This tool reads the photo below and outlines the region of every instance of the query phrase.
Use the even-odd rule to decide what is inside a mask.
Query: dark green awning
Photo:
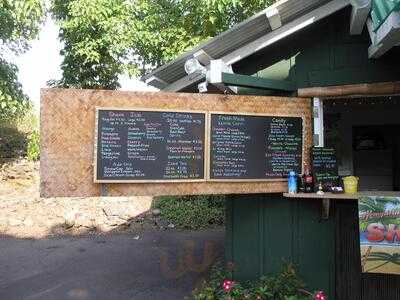
[[[378,30],[379,28],[393,11],[400,11],[400,0],[373,0],[372,3],[372,9],[371,14],[374,25],[374,31]]]

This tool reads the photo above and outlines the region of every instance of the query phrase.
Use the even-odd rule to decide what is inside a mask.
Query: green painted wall
[[[271,195],[249,195],[231,196],[227,202],[227,247],[226,260],[234,262],[235,268],[234,276],[238,280],[256,279],[263,275],[279,272],[284,262],[291,262],[297,266],[299,274],[312,289],[326,291],[332,298],[334,294],[335,278],[331,275],[335,273],[334,251],[335,247],[335,232],[333,219],[321,220],[320,216],[321,208],[321,201],[309,200],[297,200],[284,198],[278,194]]]

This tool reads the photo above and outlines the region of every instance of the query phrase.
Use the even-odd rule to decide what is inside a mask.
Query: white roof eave
[[[322,19],[350,5],[350,0],[333,0],[321,6],[274,30],[267,33],[263,36],[235,50],[220,58],[225,64],[229,66],[263,49],[277,42],[286,37],[299,31],[304,28],[309,26]],[[177,92],[204,79],[206,77],[201,74],[190,74],[192,75],[187,75],[172,83],[163,88],[163,91]]]

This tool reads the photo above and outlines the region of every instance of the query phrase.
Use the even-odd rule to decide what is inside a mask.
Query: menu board
[[[97,110],[97,141],[95,157],[96,161],[95,174],[95,182],[110,182],[197,181],[205,180],[205,130],[206,116],[204,112],[157,111],[108,109],[102,108]]]
[[[244,181],[251,180],[255,181],[287,178],[289,172],[293,171],[297,173],[302,173],[303,135],[303,127],[302,118],[298,117],[276,117],[260,115],[227,114],[221,113],[211,113],[210,122],[210,167],[209,174],[210,180],[240,180]]]
[[[318,189],[319,184],[321,183],[324,191],[330,191],[332,186],[337,186],[339,181],[337,160],[335,150],[334,148],[317,147],[313,147],[311,153],[312,166],[312,170],[315,180],[316,189]]]

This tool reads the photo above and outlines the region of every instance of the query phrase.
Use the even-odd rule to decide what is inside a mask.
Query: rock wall
[[[152,197],[100,197],[50,198],[44,199],[39,197],[39,183],[38,164],[23,160],[7,165],[3,165],[0,169],[0,235],[8,235],[18,237],[29,237],[38,238],[54,234],[79,233],[94,230],[98,232],[107,232],[125,227],[149,211],[152,203]]]
[[[0,200],[0,234],[22,237],[40,237],[55,234],[61,234],[68,230],[72,233],[78,233],[90,230],[101,232],[108,232],[122,226],[127,226],[151,208],[152,197],[117,197],[115,198],[60,198],[38,199],[31,201],[6,201]]]

